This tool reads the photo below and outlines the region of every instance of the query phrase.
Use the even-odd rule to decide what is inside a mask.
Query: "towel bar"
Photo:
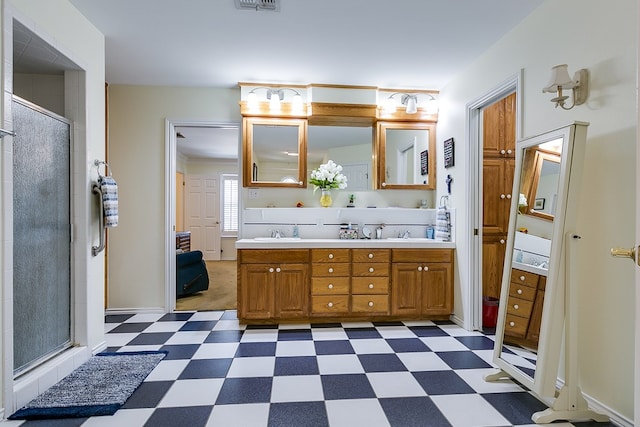
[[[99,196],[99,201],[100,205],[99,212],[99,221],[100,237],[99,246],[92,246],[91,252],[92,256],[96,256],[105,249],[105,237],[106,229],[104,225],[104,214],[103,216],[104,209],[102,193],[100,186],[95,183],[92,188],[93,193]]]

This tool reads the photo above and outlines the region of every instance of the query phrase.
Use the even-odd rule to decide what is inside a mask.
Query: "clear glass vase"
[[[320,200],[320,205],[323,207],[331,207],[332,205],[332,200],[331,193],[329,189],[322,189]]]

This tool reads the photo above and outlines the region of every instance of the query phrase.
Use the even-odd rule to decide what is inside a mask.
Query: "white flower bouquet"
[[[330,160],[325,164],[321,164],[318,169],[314,169],[311,173],[310,183],[314,185],[314,191],[319,188],[324,190],[331,189],[347,189],[347,177],[341,173],[343,167]]]

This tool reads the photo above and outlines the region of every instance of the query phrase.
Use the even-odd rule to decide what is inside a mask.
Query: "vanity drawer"
[[[453,249],[392,249],[392,258],[393,262],[426,262],[445,263],[452,262],[453,258]]]
[[[352,294],[388,294],[389,290],[389,279],[386,277],[353,277],[352,280]]]
[[[338,262],[350,262],[350,249],[311,249],[311,258],[313,263]]]
[[[333,262],[331,263],[316,263],[312,264],[312,277],[319,277],[350,276],[350,263],[341,263]]]
[[[530,317],[533,305],[533,301],[528,301],[523,299],[511,297],[508,300],[507,313],[516,316],[522,317],[527,319]]]
[[[312,313],[317,314],[331,314],[329,313],[341,314],[348,313],[349,309],[349,295],[338,295],[326,296],[322,295],[320,296],[312,296]]]
[[[312,277],[312,295],[324,295],[345,294],[349,294],[349,277]]]
[[[352,249],[352,262],[390,262],[390,249]]]
[[[538,280],[540,276],[536,274],[516,269],[512,269],[511,274],[511,282],[520,284],[531,287],[537,288]]]
[[[352,274],[354,277],[363,276],[389,276],[389,263],[352,263]]]
[[[506,318],[505,327],[505,335],[524,338],[527,330],[528,326],[529,319],[507,314]]]
[[[511,283],[509,289],[509,293],[510,297],[518,298],[530,301],[534,301],[536,294],[536,288],[531,287],[522,285],[518,283]]]
[[[381,313],[387,313],[389,310],[389,299],[388,295],[352,295],[352,313],[368,313],[372,312]]]
[[[243,249],[238,251],[238,263],[263,263],[267,264],[276,263],[309,263],[309,250],[289,249],[280,250],[268,249]]]

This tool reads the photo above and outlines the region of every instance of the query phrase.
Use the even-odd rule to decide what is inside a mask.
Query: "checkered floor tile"
[[[235,311],[211,311],[207,312],[182,312],[163,315],[107,315],[105,328],[108,351],[165,350],[167,355],[120,410],[113,416],[26,422],[7,422],[6,426],[128,426],[168,427],[241,426],[245,427],[378,426],[501,426],[532,425],[531,415],[547,407],[514,382],[487,383],[483,379],[484,374],[496,371],[491,362],[493,336],[465,330],[449,322],[406,322],[279,325],[269,326],[245,326],[238,322]],[[532,362],[522,359],[519,363],[524,367]],[[560,423],[553,426],[579,424]]]

